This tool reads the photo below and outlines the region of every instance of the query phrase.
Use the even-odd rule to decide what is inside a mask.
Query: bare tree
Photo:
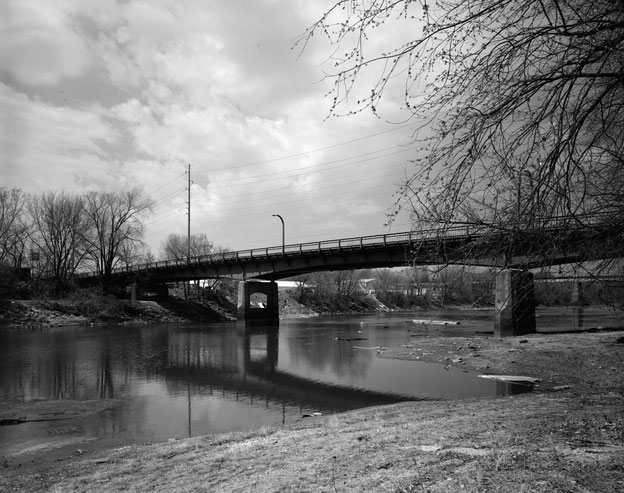
[[[344,271],[333,271],[313,272],[304,277],[305,282],[314,287],[316,291],[330,297],[338,296],[342,296],[346,297],[351,296],[361,291],[359,282],[362,277],[361,271],[353,270],[346,270]]]
[[[413,267],[402,271],[403,283],[406,292],[410,295],[418,294],[419,295],[426,291],[426,288],[430,281],[430,274],[427,269],[420,267]]]
[[[5,263],[12,267],[21,267],[26,246],[26,242],[28,235],[28,226],[26,210],[27,197],[20,189],[9,189],[5,187],[0,187],[0,263]]]
[[[129,243],[140,243],[144,228],[140,219],[151,211],[152,201],[144,196],[138,188],[128,191],[116,193],[104,192],[89,192],[84,197],[84,210],[89,220],[91,227],[89,234],[85,236],[85,240],[89,243],[92,255],[97,267],[97,271],[103,276],[104,287],[107,287],[110,283],[111,274],[113,269],[122,258],[123,251]]]
[[[32,198],[29,207],[33,228],[32,241],[39,249],[44,261],[44,269],[53,277],[55,284],[55,294],[62,297],[67,291],[70,285],[72,276],[88,252],[88,246],[83,239],[89,229],[88,221],[84,211],[82,199],[78,196],[65,193],[48,192]]]
[[[126,268],[137,264],[149,263],[155,261],[155,257],[146,245],[141,241],[131,241],[129,240],[122,243],[120,247],[120,261]]]
[[[161,249],[161,259],[171,259],[182,260],[187,258],[189,250],[188,237],[177,234],[170,234],[162,244]],[[194,257],[213,254],[217,252],[212,242],[207,237],[205,233],[190,236],[190,256]]]
[[[208,255],[227,250],[219,248],[215,248],[213,244],[207,237],[205,233],[190,236],[190,249],[189,246],[189,237],[171,233],[161,245],[161,258],[164,259],[184,260],[188,258],[190,252],[190,257],[195,257]],[[218,281],[208,282],[204,281],[204,285],[207,286],[209,291],[216,286]],[[184,285],[185,298],[190,295],[190,282]],[[197,294],[199,298],[199,282],[196,283]]]
[[[402,287],[400,283],[401,278],[400,273],[392,269],[385,268],[383,269],[376,269],[374,275],[375,279],[374,286],[375,292],[379,299],[385,297],[389,293],[400,290]]]
[[[335,290],[338,295],[347,296],[351,296],[360,290],[360,286],[359,282],[361,278],[361,272],[353,270],[345,270],[341,271],[331,272],[335,286]]]
[[[624,3],[614,0],[439,0],[434,3],[427,0],[339,0],[299,40],[304,47],[314,35],[327,37],[336,47],[328,65],[328,77],[334,81],[331,114],[358,112],[367,109],[381,116],[384,105],[399,98],[417,128],[413,137],[418,146],[413,169],[400,189],[391,218],[407,207],[417,224],[475,224],[503,230],[542,226],[554,217],[565,216],[571,225],[593,222],[599,212],[610,233],[621,236],[624,229],[624,137]],[[384,29],[410,33],[394,46],[383,45]],[[548,242],[535,242],[535,247],[548,247]]]

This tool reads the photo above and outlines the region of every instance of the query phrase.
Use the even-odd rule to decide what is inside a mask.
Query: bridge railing
[[[414,231],[364,236],[302,243],[226,252],[181,259],[170,259],[140,264],[133,266],[124,266],[113,269],[113,274],[167,269],[173,267],[182,267],[210,263],[222,263],[246,261],[326,252],[328,253],[347,250],[376,248],[401,245],[409,245],[415,242],[430,241],[436,239],[463,236],[474,234],[475,228],[459,227]]]
[[[218,253],[214,254],[182,259],[171,259],[115,268],[113,274],[133,272],[149,271],[211,263],[221,263],[236,262],[301,255],[313,253],[333,252],[347,250],[381,248],[391,246],[420,244],[452,238],[469,237],[482,234],[491,229],[486,226],[472,225],[461,225],[427,230],[411,231],[310,242]],[[546,219],[542,226],[542,230],[555,230],[562,227],[562,224],[570,224],[571,217],[553,217]],[[586,220],[587,225],[599,224],[604,218],[602,214],[585,215],[577,217]],[[82,277],[97,275],[94,273],[84,273],[77,276]]]

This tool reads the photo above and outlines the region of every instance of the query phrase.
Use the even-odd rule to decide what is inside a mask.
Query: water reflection
[[[572,316],[574,329],[577,330],[583,328],[585,320],[584,307],[582,306],[574,306],[572,309]]]
[[[324,354],[323,358],[309,358],[313,353],[295,352],[282,358],[280,352],[280,331],[278,327],[255,326],[240,326],[235,330],[220,332],[174,332],[169,338],[166,378],[169,391],[177,393],[190,384],[196,393],[208,392],[211,396],[220,391],[222,396],[231,395],[238,401],[243,397],[251,403],[261,403],[268,408],[270,404],[287,405],[299,408],[330,411],[353,409],[370,405],[393,402],[418,397],[349,386],[343,378],[346,372],[343,365],[337,367],[335,354],[322,344],[318,351]],[[295,360],[307,368],[322,368],[318,371],[299,373],[300,367]],[[320,374],[326,374],[327,378],[312,378]],[[362,356],[372,357],[370,353]]]
[[[54,421],[0,427],[0,453],[17,453],[31,447],[45,446],[93,438],[132,442],[190,436],[292,422],[301,418],[304,413],[341,411],[405,400],[450,398],[505,394],[524,389],[477,378],[474,374],[443,366],[379,358],[374,347],[410,340],[405,324],[367,318],[365,324],[357,319],[297,321],[283,321],[279,327],[230,323],[201,326],[161,326],[82,328],[56,328],[33,333],[0,333],[0,397],[4,403],[28,402],[39,400],[114,400],[119,403],[106,412],[74,419],[69,423]]]

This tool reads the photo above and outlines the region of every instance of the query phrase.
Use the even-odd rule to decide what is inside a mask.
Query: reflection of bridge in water
[[[344,411],[371,406],[411,400],[438,400],[433,398],[384,392],[319,381],[278,369],[279,329],[275,327],[256,328],[248,326],[237,331],[230,331],[222,335],[229,340],[217,349],[210,345],[210,333],[203,332],[170,334],[166,375],[168,389],[187,390],[190,395],[213,395],[238,401],[245,400],[251,405],[273,408],[280,405],[283,410],[288,406],[304,410]],[[496,395],[507,395],[528,391],[525,387],[501,383],[496,383]]]
[[[198,344],[198,338],[210,335],[205,333],[185,333],[173,334],[169,346],[166,375],[168,388],[186,389],[190,382],[192,393],[215,395],[235,400],[248,399],[249,404],[267,407],[284,406],[298,407],[302,411],[306,409],[317,409],[331,411],[342,411],[409,400],[433,400],[415,396],[395,394],[355,388],[315,380],[283,371],[278,369],[279,331],[277,327],[256,328],[248,326],[226,334],[231,343],[214,350],[207,344]]]

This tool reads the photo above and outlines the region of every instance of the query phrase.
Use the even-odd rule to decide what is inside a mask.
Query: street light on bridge
[[[282,253],[284,256],[285,252],[285,224],[283,219],[281,215],[277,214],[272,214],[273,217],[275,217],[279,218],[282,224]]]

